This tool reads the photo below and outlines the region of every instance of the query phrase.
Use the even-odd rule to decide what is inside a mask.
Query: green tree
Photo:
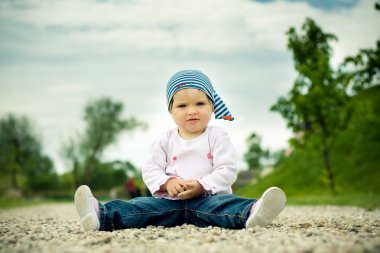
[[[120,169],[114,169],[110,164],[102,163],[97,166],[97,167],[94,171],[92,176],[91,185],[92,186],[94,190],[109,189],[116,185],[123,185],[127,178],[124,170]]]
[[[113,161],[111,162],[107,162],[99,164],[94,172],[93,177],[91,182],[91,186],[96,190],[105,189],[109,189],[116,185],[123,186],[127,178],[127,174],[131,174],[136,175],[137,173],[136,167],[128,161],[125,162],[121,161]]]
[[[139,127],[145,127],[146,125],[132,117],[126,119],[122,117],[123,107],[123,103],[114,101],[111,98],[106,97],[91,101],[85,106],[84,115],[84,119],[86,123],[86,128],[83,134],[78,136],[74,139],[70,139],[63,147],[63,155],[71,162],[75,187],[81,184],[88,184],[92,181],[96,168],[100,166],[101,157],[105,149],[111,144],[115,142],[120,134],[124,131],[131,131]]]
[[[360,91],[376,85],[380,85],[380,40],[377,40],[375,48],[361,49],[358,54],[354,56],[346,57],[346,58],[342,66],[342,68],[348,78],[350,86],[355,93]],[[380,0],[375,5],[375,9],[380,12]]]
[[[338,132],[346,126],[349,114],[345,106],[348,99],[346,92],[346,86],[342,80],[344,80],[344,75],[333,70],[330,65],[330,59],[332,50],[329,44],[331,40],[337,40],[336,36],[332,34],[323,32],[321,28],[311,19],[307,19],[302,26],[303,34],[298,34],[293,26],[287,33],[288,39],[288,48],[293,54],[294,65],[298,75],[294,83],[292,88],[286,97],[280,97],[275,105],[271,106],[271,110],[279,112],[287,121],[288,126],[299,136],[297,144],[301,143],[311,145],[322,155],[329,186],[332,192],[336,192],[333,169],[331,168],[330,153],[332,143],[337,132]]]
[[[31,162],[31,166],[27,166],[24,171],[24,175],[27,179],[27,183],[24,189],[30,193],[44,193],[49,190],[53,190],[57,188],[59,178],[57,174],[54,169],[53,161],[49,157],[42,155],[38,155],[33,157]]]
[[[0,120],[0,164],[1,174],[9,178],[9,184],[12,189],[20,190],[21,186],[18,179],[22,177],[25,182],[24,189],[34,190],[42,188],[47,185],[40,184],[43,176],[44,177],[55,174],[53,169],[53,165],[50,159],[42,154],[41,149],[41,143],[40,138],[36,132],[34,127],[30,119],[24,116],[18,116],[13,114],[9,114]]]
[[[360,91],[376,85],[380,85],[380,40],[377,40],[375,49],[361,49],[359,53],[355,56],[347,57],[344,62],[343,67],[347,69],[345,72],[348,76],[350,86],[355,93]],[[351,71],[348,69],[352,69]]]
[[[253,133],[248,137],[247,141],[248,149],[246,153],[244,154],[244,158],[247,164],[249,169],[261,169],[262,167],[262,160],[266,158],[269,158],[269,151],[262,148],[261,145],[261,137],[256,134],[257,133]]]

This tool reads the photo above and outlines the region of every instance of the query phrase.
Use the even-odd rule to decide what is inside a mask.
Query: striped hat
[[[204,92],[211,100],[213,104],[216,119],[223,119],[232,121],[234,118],[231,114],[226,106],[222,100],[219,96],[215,91],[208,77],[200,71],[196,70],[184,70],[178,72],[172,76],[168,82],[167,87],[167,103],[169,111],[170,104],[173,97],[176,92],[182,89],[189,88],[195,88],[200,90]]]

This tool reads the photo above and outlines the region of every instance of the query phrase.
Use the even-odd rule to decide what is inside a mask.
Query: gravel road
[[[0,210],[0,252],[26,252],[30,253],[73,252],[106,252],[177,253],[210,253],[231,252],[235,253],[254,252],[262,253],[275,252],[307,253],[316,252],[326,253],[355,252],[380,252],[380,210],[370,212],[354,207],[314,206],[287,206],[283,212],[272,224],[265,228],[255,228],[239,230],[228,230],[215,227],[199,228],[189,225],[171,228],[155,227],[151,226],[143,229],[131,229],[109,232],[83,232],[73,204],[47,204],[23,208]]]

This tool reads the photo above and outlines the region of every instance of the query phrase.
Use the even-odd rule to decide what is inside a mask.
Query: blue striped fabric
[[[206,93],[213,103],[215,115],[215,119],[220,119],[233,120],[234,118],[229,111],[224,103],[220,97],[215,91],[208,77],[200,71],[196,70],[184,70],[178,72],[172,76],[168,82],[167,87],[167,104],[169,110],[171,100],[176,92],[182,89],[189,88],[195,88],[200,90]]]

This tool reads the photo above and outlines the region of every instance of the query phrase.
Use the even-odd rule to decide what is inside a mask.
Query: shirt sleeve
[[[210,136],[210,145],[213,146],[212,154],[213,158],[213,164],[214,168],[212,173],[198,180],[208,194],[227,193],[232,193],[231,186],[236,180],[237,176],[236,155],[235,150],[231,141],[227,133],[223,130],[214,135]]]
[[[167,132],[156,139],[151,146],[149,152],[147,159],[142,169],[142,174],[143,180],[146,185],[154,197],[161,197],[167,195],[167,193],[160,191],[161,186],[166,183],[170,176],[166,175],[165,170],[167,162],[167,153],[166,149],[167,143]]]

